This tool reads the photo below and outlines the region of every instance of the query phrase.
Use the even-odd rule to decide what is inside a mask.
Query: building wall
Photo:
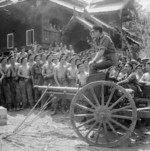
[[[39,44],[48,45],[56,41],[59,42],[61,41],[61,32],[53,32],[49,31],[49,41],[43,39],[46,39],[43,31],[44,29],[43,23],[46,18],[48,21],[48,23],[57,24],[59,25],[61,29],[67,24],[71,17],[72,17],[73,13],[70,9],[70,11],[65,8],[53,3],[48,1],[49,0],[43,0],[41,4],[37,7],[36,3],[31,3],[30,1],[26,1],[9,6],[0,9],[0,17],[1,21],[0,28],[0,49],[1,51],[8,50],[7,47],[7,34],[12,33],[14,34],[14,45],[15,47],[19,47],[26,46],[26,30],[33,29],[34,29],[34,38]]]
[[[79,51],[85,49],[83,44],[87,44],[86,42],[86,38],[89,34],[88,30],[83,27],[83,26],[79,24],[67,34],[64,35],[66,36],[62,36],[62,33],[53,32],[49,31],[49,41],[43,39],[45,39],[43,31],[45,27],[43,26],[45,18],[46,19],[47,19],[49,24],[50,23],[55,24],[60,26],[61,30],[62,29],[66,26],[73,15],[73,11],[71,10],[66,9],[66,8],[46,0],[44,1],[45,0],[41,1],[43,2],[40,6],[36,6],[35,2],[33,4],[28,1],[26,1],[9,6],[6,7],[2,9],[0,9],[0,17],[1,21],[0,28],[0,49],[1,51],[8,50],[7,47],[7,34],[12,33],[14,33],[14,46],[19,48],[26,45],[26,30],[33,29],[34,29],[34,39],[40,44],[48,46],[51,42],[52,43],[56,41],[58,42],[62,41],[66,44],[72,44],[75,48],[75,50]]]
[[[82,25],[77,22],[75,23],[74,24],[70,30],[66,31],[67,32],[63,35],[66,43],[68,44],[72,44],[74,48],[75,51],[78,52],[82,51],[89,48],[90,47],[88,43],[87,44],[87,39],[90,35],[90,34],[89,30]]]
[[[42,43],[45,45],[53,44],[54,42],[58,42],[58,43],[62,41],[62,33],[60,31],[62,31],[63,29],[67,24],[71,18],[74,12],[70,11],[64,7],[61,6],[50,2],[47,2],[46,7],[46,9],[43,5],[44,9],[44,12],[42,14]],[[59,32],[58,30],[54,31],[50,29],[50,23],[53,27],[55,25],[57,29],[60,28],[60,30]]]
[[[26,31],[32,29],[34,29],[34,40],[39,42],[40,44],[41,42],[41,15],[39,14],[33,18],[29,18],[32,17],[27,13],[29,13],[31,9],[29,4],[25,2],[24,2],[13,5],[9,6],[8,6],[0,10],[0,17],[1,21],[0,28],[0,50],[3,51],[7,51],[10,49],[7,49],[7,34],[12,33],[14,34],[14,47],[18,47],[19,48],[23,46],[26,46]]]

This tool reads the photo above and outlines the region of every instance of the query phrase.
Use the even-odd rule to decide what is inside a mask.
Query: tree
[[[148,6],[145,8],[143,8],[141,4],[140,5],[139,0],[135,1],[135,7],[137,11],[138,15],[138,19],[133,22],[133,27],[136,31],[136,34],[140,37],[142,41],[141,40],[142,44],[142,48],[139,54],[142,57],[149,57],[150,59],[150,12],[149,10],[150,6]]]

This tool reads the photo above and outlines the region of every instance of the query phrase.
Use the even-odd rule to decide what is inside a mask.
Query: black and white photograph
[[[150,151],[150,46],[150,0],[0,0],[0,151]]]

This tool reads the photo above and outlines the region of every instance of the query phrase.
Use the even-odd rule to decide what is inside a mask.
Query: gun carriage
[[[108,71],[106,72],[102,72],[89,76],[87,80],[87,84],[82,88],[74,87],[67,87],[45,86],[35,86],[35,88],[43,89],[47,89],[47,93],[70,95],[72,99],[70,107],[70,119],[74,130],[80,138],[86,142],[91,145],[103,147],[112,147],[118,145],[128,139],[134,130],[138,119],[141,118],[150,118],[150,107],[149,105],[150,99],[148,99],[146,95],[139,98],[134,98],[134,91],[129,89],[125,89],[114,82],[110,81],[107,77]],[[146,86],[147,90],[150,86]],[[147,91],[145,94],[149,93]]]

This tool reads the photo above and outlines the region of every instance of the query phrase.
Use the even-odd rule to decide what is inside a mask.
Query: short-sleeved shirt
[[[127,73],[120,72],[117,78],[118,81],[125,80],[127,77]]]
[[[133,89],[135,93],[135,97],[136,96],[140,95],[141,91],[140,87],[139,86],[138,79],[137,81],[136,74],[135,73],[131,73],[131,75],[130,73],[126,79],[128,80],[128,83],[122,84],[122,85],[124,88]]]
[[[130,84],[133,84],[138,85],[138,81],[136,77],[136,74],[135,73],[131,73],[127,78]]]
[[[104,56],[103,54],[103,59],[109,60],[110,58],[112,61],[113,57],[112,59],[112,54],[116,53],[115,47],[113,42],[109,36],[105,34],[100,38],[98,40],[97,38],[96,42],[99,47],[99,49],[104,49],[105,51]]]

